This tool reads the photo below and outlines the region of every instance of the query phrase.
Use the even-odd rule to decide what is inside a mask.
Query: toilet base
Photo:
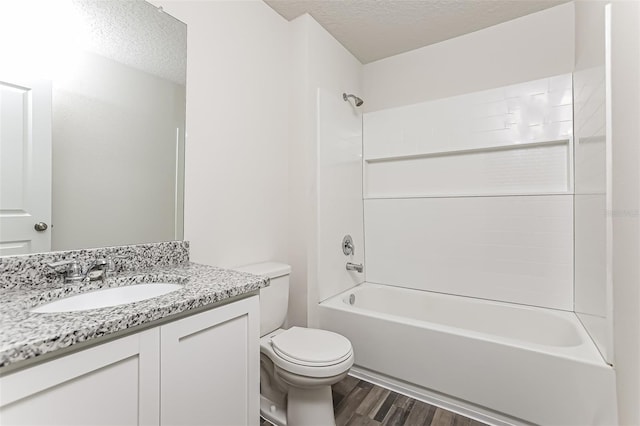
[[[336,426],[332,401],[332,391],[330,386],[322,386],[314,388],[300,388],[290,387],[287,395],[288,399],[287,421],[289,425],[295,426],[314,425]]]
[[[273,403],[273,402],[261,395],[260,398],[260,415],[265,419],[274,425],[279,426],[287,426],[287,416],[286,409]]]
[[[260,395],[260,415],[269,422],[277,426],[300,426],[311,425],[336,426],[332,398],[332,390],[330,386],[321,386],[309,389],[305,389],[290,387],[287,396],[287,409],[274,403],[264,396]]]

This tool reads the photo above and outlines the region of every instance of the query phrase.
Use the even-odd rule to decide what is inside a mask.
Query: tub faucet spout
[[[363,265],[361,264],[356,264],[351,262],[347,262],[346,267],[347,270],[350,271],[355,271],[361,273],[363,272]]]

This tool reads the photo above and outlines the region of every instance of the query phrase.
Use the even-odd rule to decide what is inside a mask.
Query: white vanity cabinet
[[[258,295],[250,298],[164,325],[161,329],[161,360],[160,375],[162,379],[160,405],[161,426],[184,425],[257,425],[259,421],[259,306]]]
[[[160,330],[155,328],[80,351],[0,377],[0,425],[61,425],[115,425],[158,424],[159,417],[158,398],[160,378],[158,374],[160,363],[159,342]]]
[[[204,425],[257,425],[259,421],[259,308],[258,295],[247,298],[54,359],[0,377],[0,425],[6,425]]]

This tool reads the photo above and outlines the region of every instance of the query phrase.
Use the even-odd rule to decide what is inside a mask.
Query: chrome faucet
[[[363,264],[356,264],[351,262],[347,262],[346,267],[347,270],[350,271],[355,271],[361,273],[363,272]]]
[[[108,258],[102,258],[96,259],[91,262],[84,274],[86,279],[89,281],[100,279],[104,282],[107,277],[109,273],[109,264],[113,262]],[[96,275],[95,271],[100,271]]]
[[[75,283],[83,281],[85,279],[85,275],[82,272],[82,268],[76,260],[63,260],[56,262],[48,263],[47,266],[52,269],[57,273],[64,276],[64,283]]]
[[[91,281],[100,279],[103,282],[115,272],[115,264],[111,256],[107,256],[104,258],[100,258],[96,259],[90,263],[86,270],[83,270],[77,260],[65,260],[57,262],[49,263],[46,265],[59,274],[63,275],[65,283],[78,283],[86,280]]]

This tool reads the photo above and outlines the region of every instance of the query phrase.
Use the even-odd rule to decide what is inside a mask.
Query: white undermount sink
[[[32,309],[31,312],[40,313],[51,313],[70,312],[116,306],[131,303],[148,299],[163,295],[177,290],[183,287],[182,285],[169,283],[147,283],[108,288],[88,292],[68,297],[38,306]]]

